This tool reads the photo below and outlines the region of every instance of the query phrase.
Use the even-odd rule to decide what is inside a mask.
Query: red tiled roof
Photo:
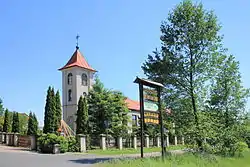
[[[96,70],[91,67],[87,62],[83,55],[81,53],[78,48],[77,48],[70,59],[65,66],[59,69],[59,70],[63,70],[68,68],[77,66],[78,67],[87,69],[91,71],[96,72]]]
[[[140,103],[138,101],[132,100],[128,98],[127,99],[126,97],[125,102],[127,105],[128,109],[136,111],[140,111]],[[164,111],[168,114],[172,114],[172,113],[171,109],[167,109]]]
[[[127,105],[128,109],[133,110],[139,111],[140,109],[140,105],[138,101],[135,101],[128,98],[127,99],[126,97],[125,102]]]

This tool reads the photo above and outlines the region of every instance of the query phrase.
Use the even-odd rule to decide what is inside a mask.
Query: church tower
[[[79,50],[78,44],[77,43],[76,49],[69,61],[68,61],[66,65],[59,69],[62,73],[62,99],[63,115],[63,119],[75,132],[76,128],[76,123],[75,125],[76,118],[77,106],[80,96],[86,96],[91,88],[93,84],[93,76],[96,71],[89,65]]]

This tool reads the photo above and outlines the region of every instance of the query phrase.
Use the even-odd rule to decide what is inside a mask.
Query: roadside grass
[[[105,150],[98,149],[88,150],[87,153],[89,153],[99,155],[116,155],[133,154],[139,154],[140,152],[140,148],[139,146],[136,150],[132,148],[125,148],[121,150],[113,148],[112,148]],[[161,152],[161,148],[157,147],[153,147],[151,148],[144,148],[144,153],[159,152]],[[185,146],[181,145],[176,145],[178,146],[173,146],[167,147],[167,151],[170,150],[180,150],[186,148]]]
[[[96,167],[141,167],[139,166],[148,167],[200,167],[249,167],[250,165],[250,153],[249,151],[244,153],[242,157],[221,157],[213,155],[195,155],[191,153],[187,153],[182,155],[172,155],[167,157],[164,161],[160,158],[149,158],[139,159],[115,160],[111,160],[111,161],[98,164],[96,164]]]

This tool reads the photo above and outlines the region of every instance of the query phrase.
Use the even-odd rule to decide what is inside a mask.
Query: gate
[[[18,139],[18,146],[21,147],[29,148],[31,145],[31,141],[29,136],[24,135],[20,135]]]

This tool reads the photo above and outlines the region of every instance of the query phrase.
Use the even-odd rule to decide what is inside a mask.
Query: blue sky
[[[136,76],[142,76],[143,73],[140,67],[147,57],[156,47],[160,46],[160,28],[161,21],[165,19],[172,8],[180,2],[176,0],[157,0],[153,1],[149,0],[108,0],[104,1],[98,0],[84,1],[52,0],[35,1],[29,0],[19,1],[10,0],[8,1],[2,1],[0,7],[0,69],[1,73],[0,86],[0,96],[4,102],[4,106],[12,110],[20,112],[29,112],[30,110],[36,113],[42,124],[46,93],[46,91],[50,84],[61,91],[61,73],[57,69],[63,66],[71,56],[75,49],[75,37],[78,32],[80,35],[80,49],[91,66],[99,71],[98,75],[106,87],[122,91],[127,96],[133,99],[138,99],[138,86],[132,82]],[[250,72],[250,56],[248,56],[250,44],[250,0],[240,0],[236,1],[232,0],[204,0],[203,2],[206,9],[213,10],[218,17],[220,22],[223,27],[220,33],[224,34],[224,44],[240,63],[240,68],[243,79],[243,83],[245,87],[250,87],[250,78],[248,72]]]

